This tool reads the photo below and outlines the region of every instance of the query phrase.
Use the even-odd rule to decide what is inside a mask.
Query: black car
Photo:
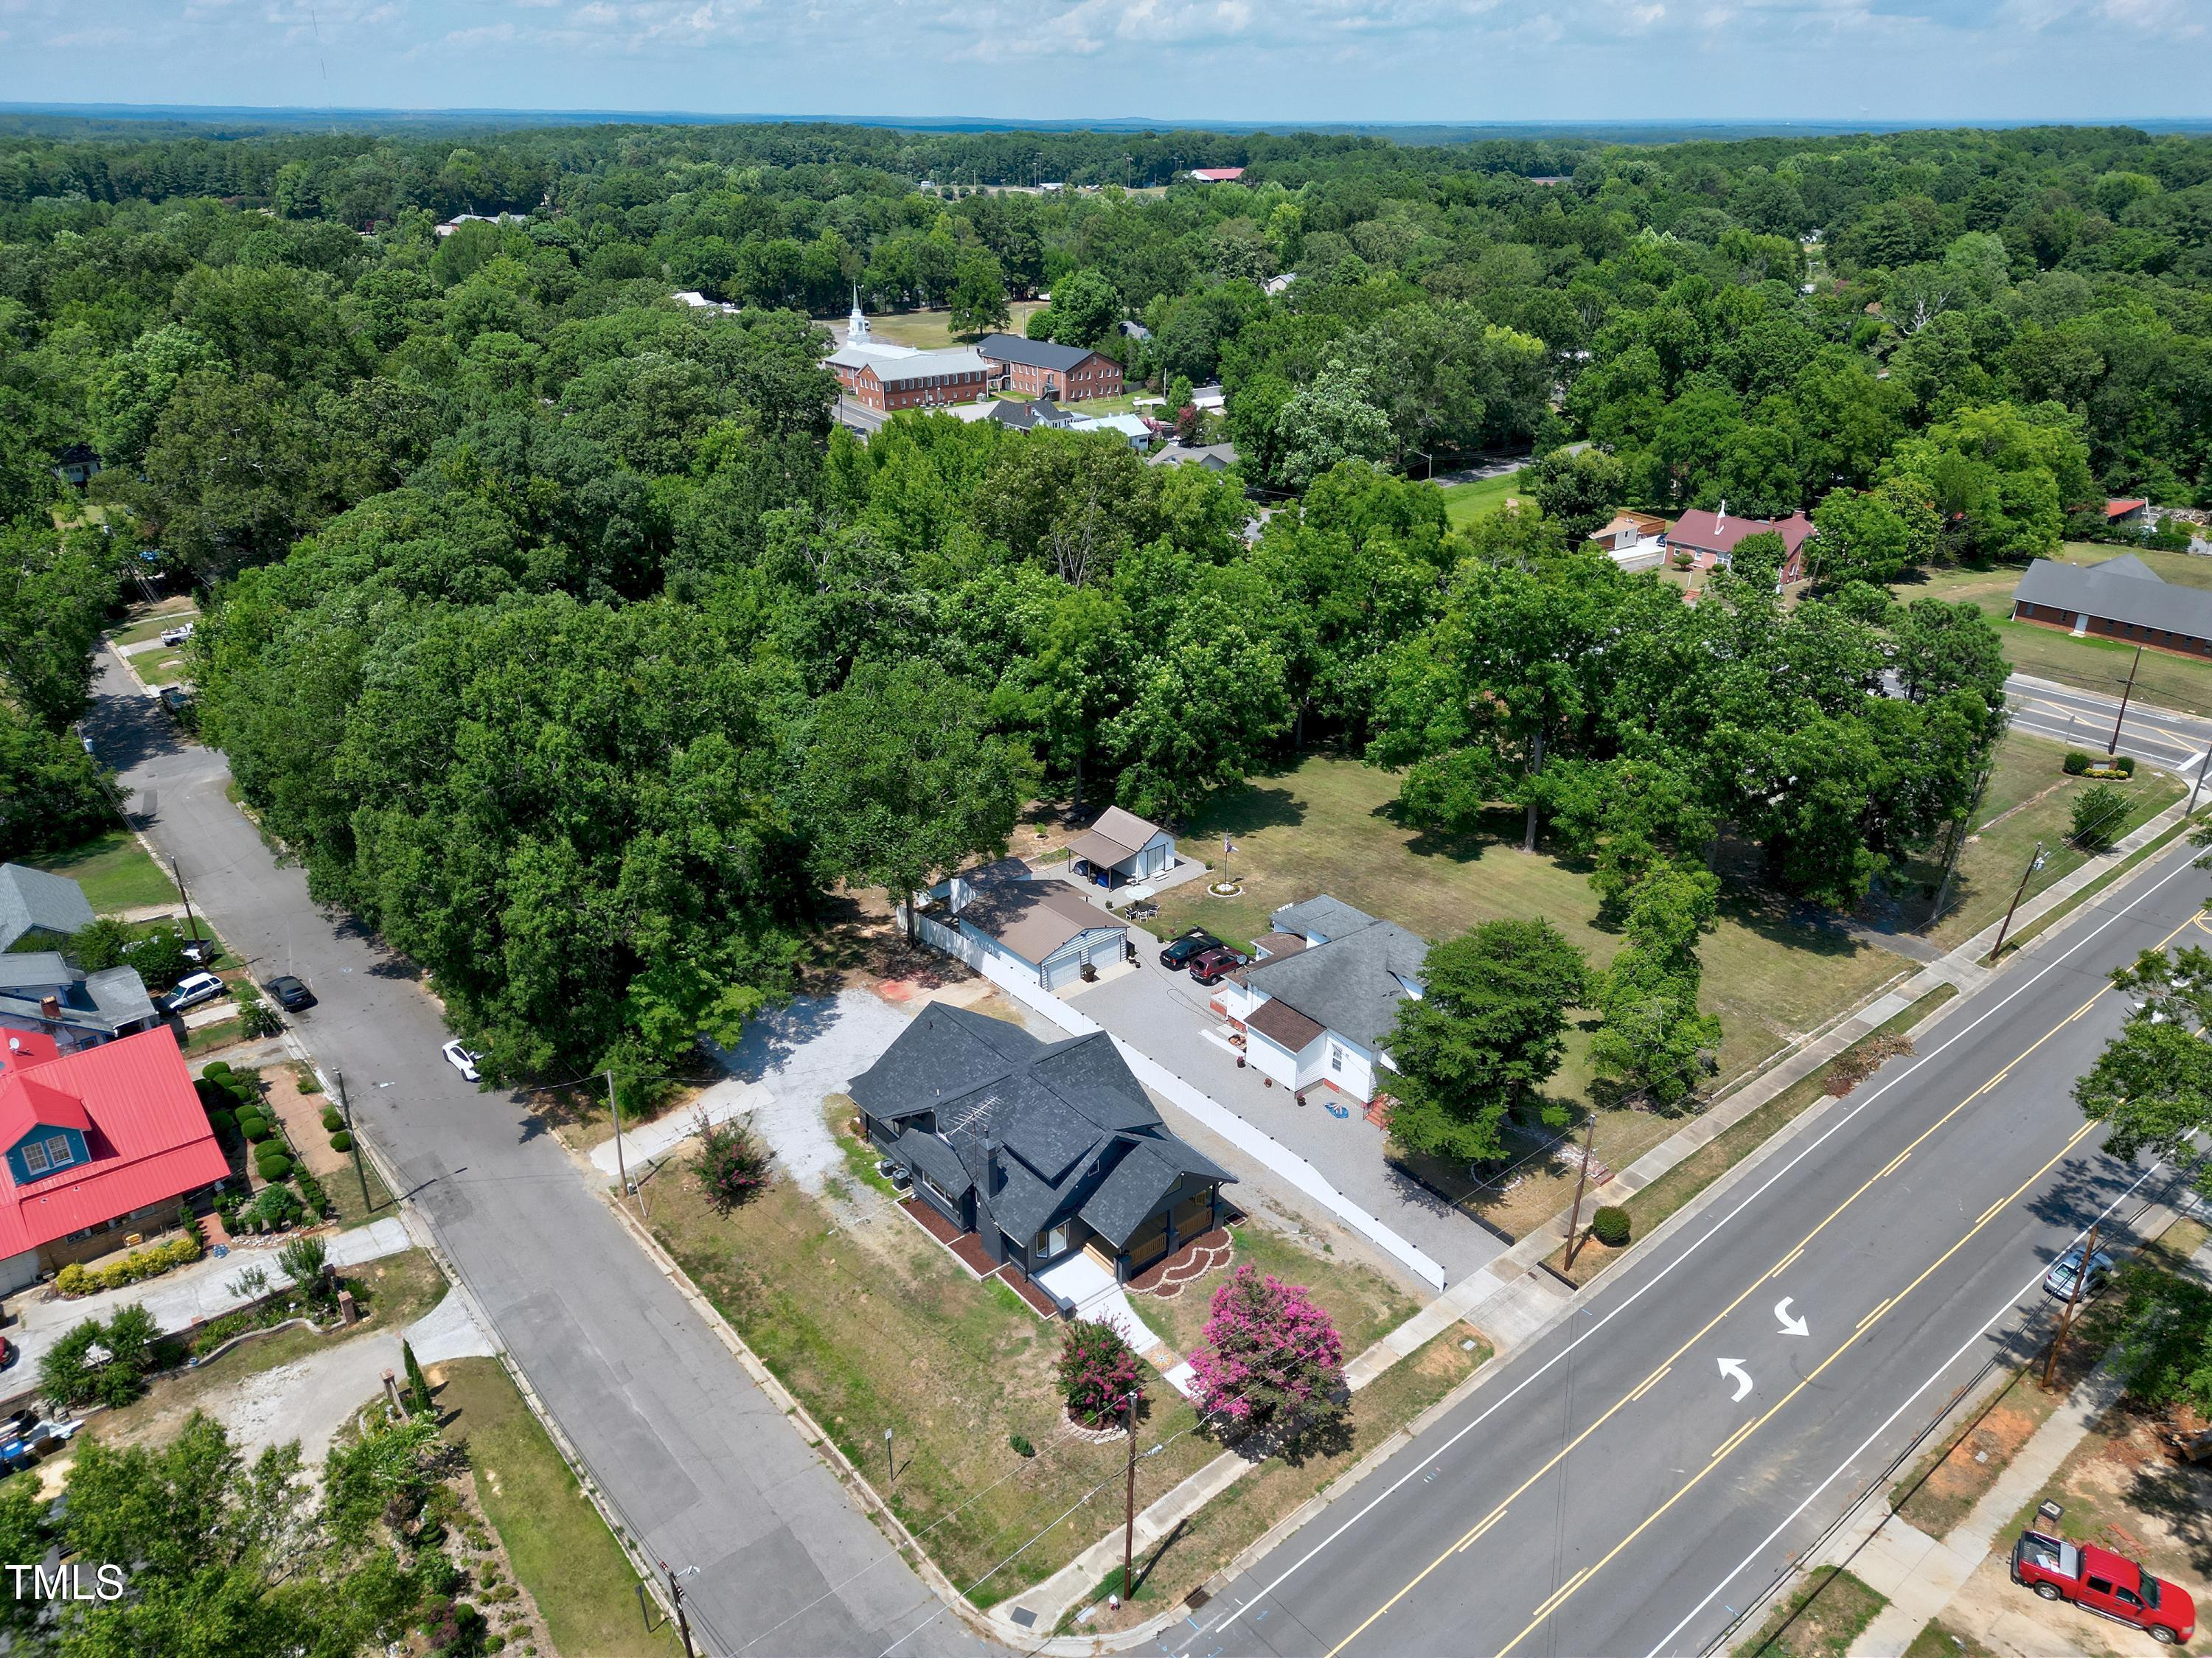
[[[1171,969],[1182,969],[1194,958],[1208,950],[1224,948],[1223,942],[1202,928],[1193,928],[1163,947],[1159,958],[1161,965]]]
[[[304,983],[295,976],[288,975],[277,976],[268,981],[264,987],[279,1005],[289,1011],[296,1011],[315,1005],[317,999]]]

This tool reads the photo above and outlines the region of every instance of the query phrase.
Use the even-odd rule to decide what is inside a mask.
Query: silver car
[[[164,1012],[173,1014],[219,999],[228,992],[225,982],[214,974],[203,971],[190,974],[182,978],[159,1004]]]
[[[2075,1296],[2075,1281],[2082,1268],[2083,1246],[2076,1245],[2054,1262],[2042,1281],[2046,1292],[2063,1301]],[[2087,1299],[2097,1294],[2114,1266],[2112,1258],[2101,1249],[2090,1259],[2088,1269],[2081,1284],[2080,1298]]]

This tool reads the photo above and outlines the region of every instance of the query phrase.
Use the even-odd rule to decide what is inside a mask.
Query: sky
[[[359,108],[681,111],[714,113],[1266,122],[1465,122],[1624,119],[1877,121],[2081,120],[2212,116],[2212,0],[0,0],[0,101]]]

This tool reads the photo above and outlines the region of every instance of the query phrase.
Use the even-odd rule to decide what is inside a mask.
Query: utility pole
[[[173,875],[185,906],[189,933],[196,944],[200,941],[188,891],[182,879],[177,858],[173,854],[172,859]]]
[[[2082,1248],[2081,1258],[2048,1354],[2041,1383],[2046,1391],[2052,1387],[2057,1362],[2064,1341],[2070,1330],[2083,1284],[2092,1269],[2101,1222],[2093,1224]]]
[[[884,1431],[887,1463],[887,1488],[895,1484],[896,1469],[894,1444],[894,1428],[887,1426]]]
[[[1121,1586],[1122,1599],[1126,1605],[1133,1597],[1133,1521],[1137,1458],[1134,1426],[1134,1411],[1142,1394],[1133,1387],[1127,1395],[1125,1403],[1127,1453],[1126,1484],[1124,1570]]]
[[[1570,1272],[1580,1247],[1579,1214],[1593,1151],[1596,1115],[1594,1108],[1589,1111],[1588,1127],[1583,1157],[1578,1172],[1570,1225],[1567,1251],[1565,1261],[1565,1269]]]
[[[1996,965],[2018,906],[2023,896],[2027,882],[2044,862],[2043,849],[2039,841],[2008,907],[1996,940],[1986,961],[1989,965]]]
[[[2108,748],[2108,755],[2116,756],[2122,724],[2131,696],[2132,688],[2144,647],[2139,643],[2124,690],[2123,697]]]
[[[355,1128],[342,1072],[333,1069],[331,1079],[346,1125],[352,1157],[359,1180],[365,1215],[373,1206],[368,1186],[360,1138]]]
[[[623,1140],[622,1123],[613,1070],[610,1067],[605,1073],[608,1096],[615,1130],[615,1146],[617,1161],[618,1175],[623,1194],[628,1195],[631,1190],[627,1176]],[[643,1208],[641,1193],[640,1210],[642,1216]]]
[[[684,1591],[681,1585],[681,1578],[697,1570],[695,1565],[679,1572],[671,1568],[664,1561],[659,1563],[666,1576],[672,1603],[686,1658],[696,1658],[684,1607]]]

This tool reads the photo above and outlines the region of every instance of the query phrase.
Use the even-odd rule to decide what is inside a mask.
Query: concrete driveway
[[[847,1497],[843,1487],[591,1190],[544,1123],[514,1096],[478,1092],[442,1059],[443,1020],[410,964],[390,954],[352,918],[325,910],[228,798],[224,756],[184,738],[155,702],[138,694],[112,653],[102,653],[88,732],[161,854],[178,856],[193,897],[259,977],[291,970],[313,988],[321,1004],[291,1023],[320,1066],[343,1073],[359,1127],[383,1151],[504,1343],[647,1554],[700,1571],[686,1583],[692,1625],[710,1651],[733,1653],[757,1638],[781,1657],[880,1652],[899,1640],[902,1655],[975,1652],[979,1646]]]
[[[1065,995],[1069,1004],[1313,1164],[1340,1191],[1443,1266],[1448,1283],[1456,1282],[1503,1253],[1508,1244],[1391,1166],[1383,1157],[1384,1134],[1355,1106],[1328,1090],[1310,1088],[1304,1108],[1288,1089],[1267,1087],[1256,1071],[1238,1068],[1232,1055],[1204,1035],[1223,1021],[1208,1009],[1209,993],[1182,972],[1158,965],[1159,943],[1137,927],[1128,933],[1140,954],[1139,966]],[[1341,1119],[1332,1113],[1329,1102],[1347,1112]]]

